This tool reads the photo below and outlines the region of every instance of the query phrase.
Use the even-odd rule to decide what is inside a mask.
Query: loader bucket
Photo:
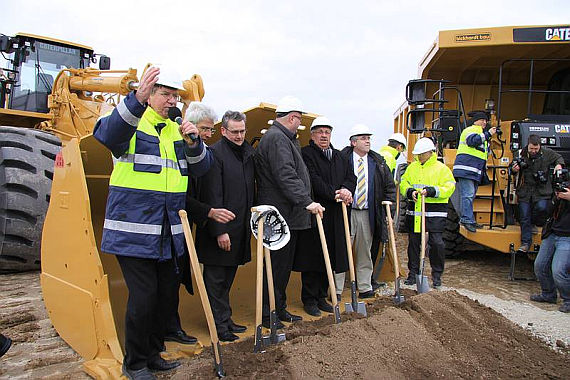
[[[79,138],[74,138],[66,142],[56,158],[50,204],[45,221],[42,239],[42,263],[41,284],[45,304],[53,325],[61,337],[84,358],[84,370],[93,377],[100,379],[120,378],[124,352],[124,319],[128,292],[115,256],[101,252],[100,247],[109,180],[113,165],[110,152],[90,135]],[[199,339],[200,344],[190,346],[167,342],[166,357],[171,358],[193,355],[201,350],[202,346],[211,344],[207,326],[199,296],[191,296],[181,287],[179,313],[183,330]],[[249,327],[244,337],[254,334],[255,308],[255,254],[251,254],[253,262],[239,268],[231,292],[233,319],[238,323]],[[258,107],[248,110],[248,140],[268,126],[267,121],[274,117],[275,107],[263,103]],[[296,314],[303,314],[306,320],[316,319],[303,313],[300,298],[300,274],[292,273],[288,289],[288,308]],[[312,115],[304,115],[302,124],[307,126],[306,131],[300,131],[302,141],[307,142]],[[255,250],[255,240],[250,246]]]

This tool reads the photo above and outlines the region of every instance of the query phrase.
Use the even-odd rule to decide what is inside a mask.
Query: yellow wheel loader
[[[490,124],[499,128],[490,143],[491,152],[487,162],[487,173],[491,184],[479,186],[473,207],[476,222],[485,226],[474,234],[459,225],[459,198],[457,190],[449,203],[447,227],[443,235],[448,256],[456,255],[466,250],[487,248],[511,254],[511,269],[509,277],[514,279],[515,250],[520,244],[520,231],[515,193],[519,179],[509,170],[512,160],[526,144],[529,134],[540,135],[542,146],[553,149],[563,156],[567,165],[570,161],[570,44],[570,25],[522,27],[495,27],[474,29],[442,31],[419,63],[419,79],[410,81],[406,87],[406,100],[394,115],[394,131],[407,135],[409,151],[421,136],[430,136],[436,142],[440,159],[452,169],[461,133],[466,128],[469,111],[485,110],[490,117]],[[533,245],[530,256],[537,253],[540,242],[540,233],[533,233]]]
[[[44,301],[52,323],[61,337],[85,359],[84,368],[91,376],[103,379],[120,377],[123,357],[124,319],[127,297],[127,290],[116,258],[100,251],[100,247],[109,180],[113,165],[110,152],[91,136],[96,119],[113,109],[126,94],[135,89],[138,81],[137,70],[110,70],[110,58],[95,54],[90,47],[55,39],[20,33],[13,37],[0,35],[0,50],[8,61],[0,76],[0,239],[0,273],[38,269],[41,262],[41,282]],[[231,295],[234,320],[248,325],[251,335],[254,330],[255,300],[255,261],[239,268]],[[202,342],[209,342],[208,332],[199,297],[193,297],[181,290],[179,312],[183,328]],[[275,116],[275,105],[263,103],[246,111],[249,140],[254,147]],[[200,75],[185,81],[180,97],[184,112],[189,103],[204,98],[204,88]],[[299,312],[302,308],[300,300],[300,276],[293,273],[288,290],[291,310]],[[201,350],[201,344],[190,346],[167,342],[167,353],[173,357],[193,354]],[[307,145],[309,138],[309,128],[299,128],[300,145]],[[301,125],[308,126],[317,115],[304,113]],[[386,264],[382,278],[393,278]],[[88,67],[97,60],[100,64],[98,69]]]

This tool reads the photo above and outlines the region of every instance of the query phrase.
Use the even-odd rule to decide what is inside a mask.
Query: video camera
[[[554,172],[553,176],[553,180],[552,182],[554,191],[559,192],[566,192],[566,188],[570,188],[570,178],[569,174],[568,169],[559,169]]]

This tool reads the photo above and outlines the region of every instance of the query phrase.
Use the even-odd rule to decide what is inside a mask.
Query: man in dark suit
[[[314,200],[326,208],[323,218],[323,223],[332,270],[338,273],[348,271],[348,260],[344,224],[341,204],[335,200],[340,199],[348,205],[352,205],[352,197],[356,184],[356,179],[351,165],[346,157],[339,151],[333,148],[330,142],[333,127],[328,119],[322,116],[316,118],[311,125],[311,139],[308,146],[302,147],[302,155],[309,172]],[[303,302],[305,311],[310,315],[319,316],[322,311],[333,313],[333,307],[326,302],[328,280],[325,268],[321,243],[315,220],[312,217],[312,228],[300,232],[303,244],[297,246],[293,270],[301,272],[302,285],[301,298]]]
[[[371,277],[373,269],[371,254],[371,248],[374,237],[383,239],[382,235],[385,230],[383,226],[386,222],[382,201],[388,200],[395,203],[396,189],[391,172],[382,156],[370,150],[370,140],[372,134],[368,126],[361,124],[356,124],[351,131],[350,141],[351,145],[342,151],[348,158],[357,180],[356,188],[352,203],[351,222],[351,235],[356,256],[356,275],[359,294],[359,298],[373,298],[375,293],[371,283]],[[344,287],[345,273],[335,273],[337,298],[341,293]]]

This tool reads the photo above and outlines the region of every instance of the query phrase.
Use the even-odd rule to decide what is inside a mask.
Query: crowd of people
[[[176,361],[166,361],[160,355],[166,340],[192,345],[197,339],[183,331],[178,313],[178,295],[180,284],[193,293],[189,266],[178,209],[186,209],[196,228],[196,247],[219,338],[223,341],[235,341],[248,328],[233,321],[229,294],[239,266],[251,261],[249,218],[253,205],[273,205],[288,224],[290,239],[286,246],[271,252],[278,329],[303,318],[288,311],[286,293],[291,271],[301,272],[302,288],[300,296],[307,314],[314,316],[334,312],[327,295],[328,282],[315,218],[322,218],[336,286],[336,296],[339,300],[345,288],[345,273],[348,267],[341,202],[349,209],[350,230],[355,254],[358,298],[373,298],[380,284],[374,279],[373,270],[383,243],[387,241],[386,214],[381,201],[395,201],[399,193],[407,199],[406,223],[409,233],[407,285],[414,285],[419,269],[420,216],[425,215],[433,288],[441,286],[445,259],[442,234],[447,216],[447,203],[455,188],[455,177],[460,178],[462,222],[471,232],[477,228],[472,215],[472,198],[485,169],[481,149],[487,150],[487,141],[495,131],[482,132],[478,123],[469,128],[453,172],[438,160],[434,142],[428,138],[420,138],[413,148],[414,159],[402,176],[398,190],[394,181],[396,159],[406,148],[406,137],[394,133],[378,154],[371,150],[372,131],[366,125],[356,124],[351,131],[347,147],[339,151],[330,144],[334,126],[326,117],[318,117],[311,123],[309,144],[302,148],[296,135],[306,109],[298,98],[288,96],[279,101],[273,123],[254,148],[248,143],[246,114],[228,110],[221,118],[221,138],[209,147],[206,143],[215,132],[216,113],[200,101],[192,103],[182,121],[170,120],[168,110],[176,105],[182,81],[165,68],[150,67],[143,75],[138,88],[123,99],[113,111],[98,121],[93,132],[95,138],[111,151],[115,165],[111,176],[101,248],[104,253],[116,255],[129,292],[126,312],[124,374],[131,379],[153,379],[153,371],[169,370],[181,364]],[[263,326],[269,327],[269,307],[266,278],[264,279]],[[553,283],[545,283],[541,300],[550,303],[556,296]],[[425,211],[420,208],[420,197],[425,200]],[[552,245],[561,244],[555,237]]]

